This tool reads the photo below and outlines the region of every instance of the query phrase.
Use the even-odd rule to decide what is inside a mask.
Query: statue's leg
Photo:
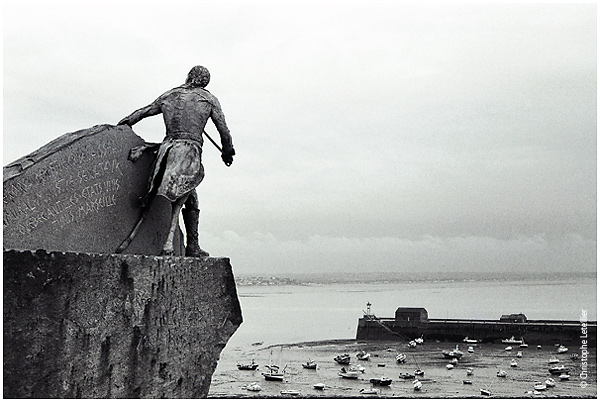
[[[198,199],[196,190],[193,190],[185,203],[185,207],[182,211],[183,218],[187,236],[186,237],[186,256],[199,257],[204,257],[210,254],[199,247],[199,237],[198,233],[199,219],[199,215],[200,211],[198,207]]]
[[[185,196],[172,203],[172,211],[171,222],[169,232],[162,251],[161,255],[174,255],[174,239],[175,233],[178,228],[179,217],[182,207],[186,200],[188,196]]]

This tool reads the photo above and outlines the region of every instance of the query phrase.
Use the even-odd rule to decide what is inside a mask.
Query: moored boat
[[[556,366],[549,368],[549,372],[554,375],[568,374],[569,370],[568,368],[567,368],[563,365],[559,366]]]
[[[490,390],[486,389],[481,388],[480,391],[481,395],[487,396],[491,396],[492,394]]]
[[[349,354],[345,353],[335,357],[334,360],[339,364],[346,365],[350,364],[350,362],[351,358]]]
[[[401,353],[396,356],[396,362],[400,364],[401,363],[405,363],[406,361],[406,355],[403,353]]]
[[[404,379],[414,379],[415,377],[415,375],[414,374],[406,373],[400,373],[399,378]]]
[[[541,382],[538,382],[534,384],[534,390],[539,391],[547,390],[546,389],[546,384]]]
[[[301,393],[297,390],[291,389],[287,389],[289,390],[281,390],[280,393],[282,395],[287,395],[296,396],[300,394]]]
[[[501,370],[497,371],[497,377],[499,377],[503,378],[507,377],[507,372],[504,370]]]
[[[317,383],[313,385],[313,389],[314,388],[318,390],[322,390],[327,386],[323,383]]]
[[[360,360],[366,361],[370,359],[371,354],[364,351],[360,351],[362,352],[357,353],[357,359]]]
[[[502,341],[503,344],[514,345],[519,345],[524,343],[524,340],[522,339],[518,340],[513,336],[510,337],[512,338],[504,339]]]
[[[237,363],[237,368],[240,370],[252,370],[250,371],[256,370],[259,366],[259,364],[255,363],[254,359],[252,359],[250,363],[246,364],[241,364]]]
[[[413,389],[416,391],[420,391],[422,388],[422,384],[420,380],[417,379],[413,381]]]
[[[557,350],[557,353],[562,354],[562,353],[566,353],[568,350],[568,348],[562,345],[560,345]]]
[[[259,384],[255,382],[254,382],[250,384],[245,388],[249,391],[257,392],[261,390],[261,388]]]
[[[284,379],[284,373],[279,370],[279,366],[275,365],[269,365],[265,366],[267,367],[269,371],[266,371],[261,373],[266,381],[283,381]]]
[[[303,368],[316,370],[317,368],[317,364],[314,360],[310,359],[305,363],[302,364]]]
[[[381,377],[379,378],[372,378],[370,379],[370,383],[374,385],[384,386],[388,386],[392,383],[392,379],[390,378],[385,377]]]
[[[338,375],[343,378],[350,379],[358,379],[359,375],[359,372],[355,370],[347,370],[343,367],[338,371]]]
[[[374,388],[369,388],[371,389],[361,389],[359,392],[359,393],[364,394],[378,394],[378,390]]]
[[[449,359],[455,358],[460,359],[463,355],[464,354],[461,350],[460,352],[458,345],[456,345],[455,349],[451,350],[443,350],[442,353],[445,358],[451,358]]]
[[[463,384],[468,385],[472,385],[472,380],[464,379],[462,381]]]
[[[555,379],[549,378],[545,380],[545,383],[547,387],[555,387],[556,384],[554,380]]]

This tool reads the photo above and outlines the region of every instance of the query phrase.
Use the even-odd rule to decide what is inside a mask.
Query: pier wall
[[[597,337],[597,327],[596,322],[586,323],[585,334],[582,334],[582,324],[578,321],[537,321],[521,323],[515,323],[492,320],[443,320],[431,319],[421,322],[415,322],[410,325],[400,325],[394,318],[383,318],[375,319],[364,317],[359,319],[356,337],[359,340],[410,340],[422,336],[427,340],[432,340],[460,342],[466,337],[484,342],[495,343],[512,336],[518,339],[523,338],[530,344],[548,344],[553,345],[559,343],[566,345],[581,345],[581,340],[585,338],[590,346],[595,346]]]

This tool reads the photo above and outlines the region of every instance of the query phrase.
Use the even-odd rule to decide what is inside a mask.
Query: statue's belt
[[[172,139],[176,140],[180,139],[191,140],[196,141],[202,144],[202,134],[200,134],[200,135],[187,132],[177,132],[173,133],[169,133],[166,135],[166,139]]]

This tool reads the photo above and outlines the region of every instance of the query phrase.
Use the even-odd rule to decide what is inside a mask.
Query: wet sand
[[[237,348],[222,356],[213,378],[209,394],[210,398],[261,398],[288,397],[281,394],[281,390],[296,390],[301,394],[296,397],[313,398],[355,398],[366,397],[411,398],[486,398],[480,394],[480,388],[488,388],[492,393],[492,397],[507,398],[533,398],[544,397],[567,398],[597,398],[597,365],[595,348],[588,349],[586,386],[582,387],[582,361],[569,359],[572,352],[582,354],[577,346],[570,346],[567,354],[557,354],[556,347],[545,345],[539,350],[534,344],[527,348],[513,347],[513,351],[505,351],[506,344],[474,344],[474,353],[467,353],[468,345],[463,343],[458,346],[465,353],[453,370],[445,368],[449,361],[443,357],[442,350],[454,349],[455,344],[432,342],[409,348],[406,342],[340,340],[269,346],[255,345],[245,349]],[[342,366],[334,361],[334,357],[346,352],[352,357],[351,364],[364,366],[364,371],[358,379],[343,379],[337,373]],[[261,374],[270,360],[281,367],[286,366],[285,382],[266,382]],[[553,366],[547,362],[552,358],[558,358],[561,364],[570,369],[570,380],[562,381],[547,370]],[[418,366],[426,373],[421,379],[423,386],[421,391],[413,391],[412,380],[399,379],[400,373],[413,373]],[[384,376],[393,379],[391,386],[374,386],[378,391],[378,395],[363,395],[358,391],[371,388],[370,379]],[[544,391],[537,395],[533,394],[535,383],[553,377],[557,385]],[[248,364],[252,358],[261,366],[255,371],[237,370],[237,363]],[[318,363],[318,370],[304,369],[301,364],[311,359]],[[371,354],[370,361],[359,361],[355,355],[363,350]],[[256,381],[262,389],[258,392],[246,390],[246,386]],[[407,355],[406,363],[399,364],[394,359],[399,352]],[[312,388],[315,383],[322,383],[327,386],[323,391]],[[497,370],[505,370],[508,376],[501,378],[496,376]],[[467,377],[466,370],[470,366],[473,370],[473,375]],[[509,366],[513,358],[519,363],[517,367]],[[462,379],[471,379],[472,385],[464,385]],[[522,358],[515,357],[519,349],[523,354]]]

